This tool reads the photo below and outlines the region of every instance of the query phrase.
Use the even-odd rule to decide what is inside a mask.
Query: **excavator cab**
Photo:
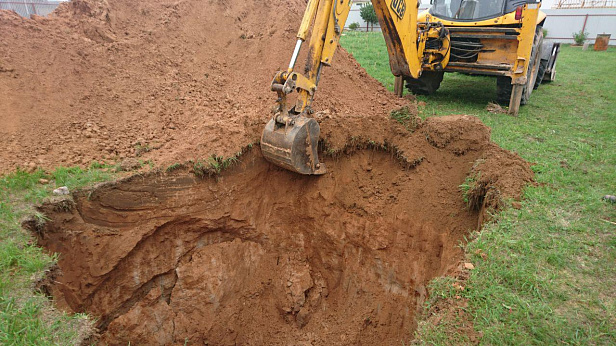
[[[504,7],[508,0],[433,0],[430,13],[440,18],[443,18],[455,20],[480,20],[492,18],[504,15]],[[514,0],[519,3],[519,0]]]

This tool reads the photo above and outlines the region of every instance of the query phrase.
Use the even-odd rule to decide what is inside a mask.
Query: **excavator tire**
[[[499,76],[497,79],[497,99],[498,103],[500,103],[504,105],[508,105],[513,87],[511,83],[511,77],[503,77]]]
[[[534,87],[534,89],[536,89],[540,86],[543,81],[544,76],[549,62],[547,59],[541,59],[540,61],[537,78]]]
[[[551,82],[555,80],[555,71],[557,58],[560,50],[560,43],[556,43],[551,40],[547,39],[543,41],[541,61],[539,72],[537,79],[538,81],[535,86],[537,87],[540,83],[547,83]]]
[[[540,64],[542,41],[543,43],[543,32],[542,27],[538,26],[535,35],[530,59],[531,63],[527,73],[527,82],[523,89],[521,101],[521,105],[524,105],[528,103],[533,89],[536,89],[536,81],[539,79],[541,63]],[[510,77],[501,76],[497,78],[497,101],[502,104],[508,105],[510,100],[513,87]],[[543,71],[545,74],[545,65]]]
[[[407,89],[414,94],[419,95],[430,95],[434,93],[440,86],[440,84],[443,79],[444,72],[440,71],[424,71],[418,79],[416,79],[409,77],[405,77]]]

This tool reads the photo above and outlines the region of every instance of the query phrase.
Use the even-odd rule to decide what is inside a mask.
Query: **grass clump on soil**
[[[185,165],[181,163],[175,163],[170,165],[166,168],[166,172],[172,172],[181,169],[185,167]]]
[[[196,176],[201,177],[210,176],[214,176],[219,174],[223,171],[229,168],[238,162],[239,162],[239,158],[242,154],[242,152],[238,152],[235,156],[232,156],[225,159],[224,157],[220,156],[213,155],[208,158],[204,160],[197,160],[193,165],[193,171]]]
[[[65,185],[71,190],[111,179],[113,175],[107,172],[109,167],[102,164],[93,164],[90,169],[60,167],[50,173],[40,170],[30,173],[20,170],[8,175],[0,177],[0,344],[63,344],[79,342],[88,332],[92,322],[83,314],[67,315],[52,308],[48,299],[41,294],[32,292],[32,281],[42,277],[43,271],[51,267],[57,259],[57,255],[44,253],[34,242],[30,234],[22,229],[21,222],[26,216],[32,216],[36,223],[44,224],[47,220],[46,216],[33,210],[32,205],[52,195],[53,189]]]
[[[215,176],[235,165],[240,162],[240,157],[248,152],[252,149],[254,144],[250,143],[232,156],[226,158],[214,154],[206,159],[200,159],[195,161],[191,161],[192,165],[192,172],[198,177]],[[173,164],[166,171],[172,171],[184,166],[180,164]]]
[[[602,200],[603,195],[615,195],[616,168],[616,128],[614,124],[613,107],[616,102],[616,76],[613,68],[616,64],[616,48],[609,48],[607,52],[582,51],[579,47],[563,46],[559,57],[556,81],[542,85],[533,93],[529,104],[521,107],[518,118],[492,113],[485,107],[496,100],[496,80],[490,77],[446,74],[439,90],[432,96],[418,96],[420,117],[461,114],[476,115],[492,129],[492,139],[503,148],[513,151],[532,163],[538,185],[526,188],[523,202],[502,212],[465,246],[468,259],[476,268],[470,272],[463,291],[452,289],[452,282],[432,284],[431,294],[434,300],[427,306],[426,319],[420,323],[416,336],[420,344],[457,344],[475,342],[486,344],[616,344],[616,268],[613,264],[616,260],[616,209],[613,204]],[[392,91],[394,78],[389,71],[385,43],[380,33],[348,33],[341,42],[368,72]],[[461,188],[463,195],[472,189],[472,176]],[[437,313],[436,304],[451,306]]]
[[[472,200],[472,193],[475,189],[477,185],[477,181],[479,177],[472,174],[471,174],[467,176],[465,180],[459,187],[463,197],[464,202],[469,206],[470,209],[470,204]]]
[[[390,114],[391,118],[395,120],[405,127],[408,130],[412,132],[416,129],[421,120],[421,119],[414,115],[410,110],[408,106],[404,106],[404,107],[397,109],[391,111]]]

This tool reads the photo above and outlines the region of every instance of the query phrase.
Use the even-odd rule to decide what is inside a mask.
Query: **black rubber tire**
[[[521,102],[521,106],[527,104],[530,100],[531,95],[533,90],[535,89],[535,85],[538,78],[540,66],[541,51],[543,43],[543,32],[542,27],[538,26],[535,34],[533,46],[531,54],[531,60],[532,64],[529,68],[529,71],[527,73],[527,83],[524,89]]]
[[[540,61],[537,78],[534,87],[536,90],[543,81],[544,77],[548,64],[548,60],[542,59]]]
[[[522,93],[522,96],[520,104],[524,105],[528,103],[533,89],[536,89],[535,84],[538,78],[533,78],[533,73],[537,72],[537,77],[539,76],[539,70],[541,66],[540,62],[538,59],[541,53],[540,51],[543,41],[543,34],[542,27],[538,26],[535,35],[530,59],[531,63],[527,72],[527,82],[524,86]],[[511,94],[513,87],[510,77],[500,76],[497,79],[497,101],[502,104],[509,105]],[[545,74],[545,67],[543,71]],[[528,88],[532,85],[532,88]]]
[[[497,100],[499,104],[508,105],[510,101],[513,86],[511,83],[511,77],[497,76]]]
[[[424,71],[420,77],[421,78],[416,79],[408,77],[405,77],[406,85],[407,89],[414,94],[419,95],[430,95],[434,93],[439,88],[444,76],[444,72],[440,71]]]

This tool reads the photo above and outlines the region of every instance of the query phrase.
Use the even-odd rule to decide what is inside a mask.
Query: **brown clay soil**
[[[88,341],[104,344],[177,344],[242,345],[394,345],[410,341],[416,325],[416,313],[426,297],[428,281],[437,276],[456,273],[463,255],[459,245],[479,224],[486,208],[505,197],[519,197],[523,183],[533,179],[527,164],[514,154],[502,150],[489,141],[489,129],[472,117],[455,116],[429,119],[405,136],[404,143],[413,147],[417,156],[409,160],[394,148],[368,142],[351,143],[337,157],[323,156],[330,173],[320,177],[296,175],[267,163],[256,147],[243,155],[238,163],[218,176],[199,178],[188,169],[139,175],[75,193],[72,197],[48,202],[38,210],[50,219],[42,224],[32,219],[24,224],[37,235],[40,246],[61,254],[57,266],[40,285],[41,290],[54,298],[56,305],[67,312],[87,312],[99,318],[97,325],[100,335]],[[468,174],[482,167],[482,175],[471,194],[478,206],[469,209],[463,199],[459,187]]]
[[[112,0],[76,0],[62,6],[48,18],[24,19],[12,12],[0,11],[0,145],[0,173],[18,168],[51,168],[60,165],[88,165],[94,160],[113,163],[133,156],[163,165],[212,156],[231,156],[248,143],[257,143],[262,129],[270,116],[276,97],[269,87],[275,72],[287,67],[305,4],[303,0],[282,1],[240,0],[218,1],[209,0],[159,1]],[[368,76],[344,49],[340,49],[331,68],[325,68],[314,108],[337,119],[352,116],[379,119],[386,118],[390,110],[408,103],[391,97],[383,86]]]
[[[62,5],[50,18],[25,19],[0,10],[0,148],[0,174],[19,167],[48,169],[61,165],[87,165],[92,161],[118,162],[131,157],[154,161],[158,167],[213,156],[229,157],[243,151],[238,163],[218,175],[201,177],[191,164],[170,172],[164,169],[127,178],[47,202],[39,208],[49,220],[42,223],[32,219],[24,223],[48,251],[60,253],[58,264],[38,286],[65,312],[86,312],[97,318],[98,334],[87,341],[104,344],[314,345],[387,345],[408,342],[416,325],[416,313],[427,295],[426,284],[434,277],[457,272],[463,254],[458,245],[508,198],[519,198],[524,185],[533,179],[528,163],[490,142],[490,130],[472,116],[450,116],[419,121],[413,101],[393,97],[341,48],[332,67],[325,69],[315,102],[315,115],[322,128],[321,156],[330,171],[322,177],[299,176],[265,162],[256,144],[270,112],[275,97],[268,87],[275,71],[286,67],[305,1],[209,0],[196,1],[75,0]],[[390,119],[389,111],[407,106],[412,118],[404,125]],[[468,194],[470,208],[464,201],[459,187],[469,175],[477,178]]]

